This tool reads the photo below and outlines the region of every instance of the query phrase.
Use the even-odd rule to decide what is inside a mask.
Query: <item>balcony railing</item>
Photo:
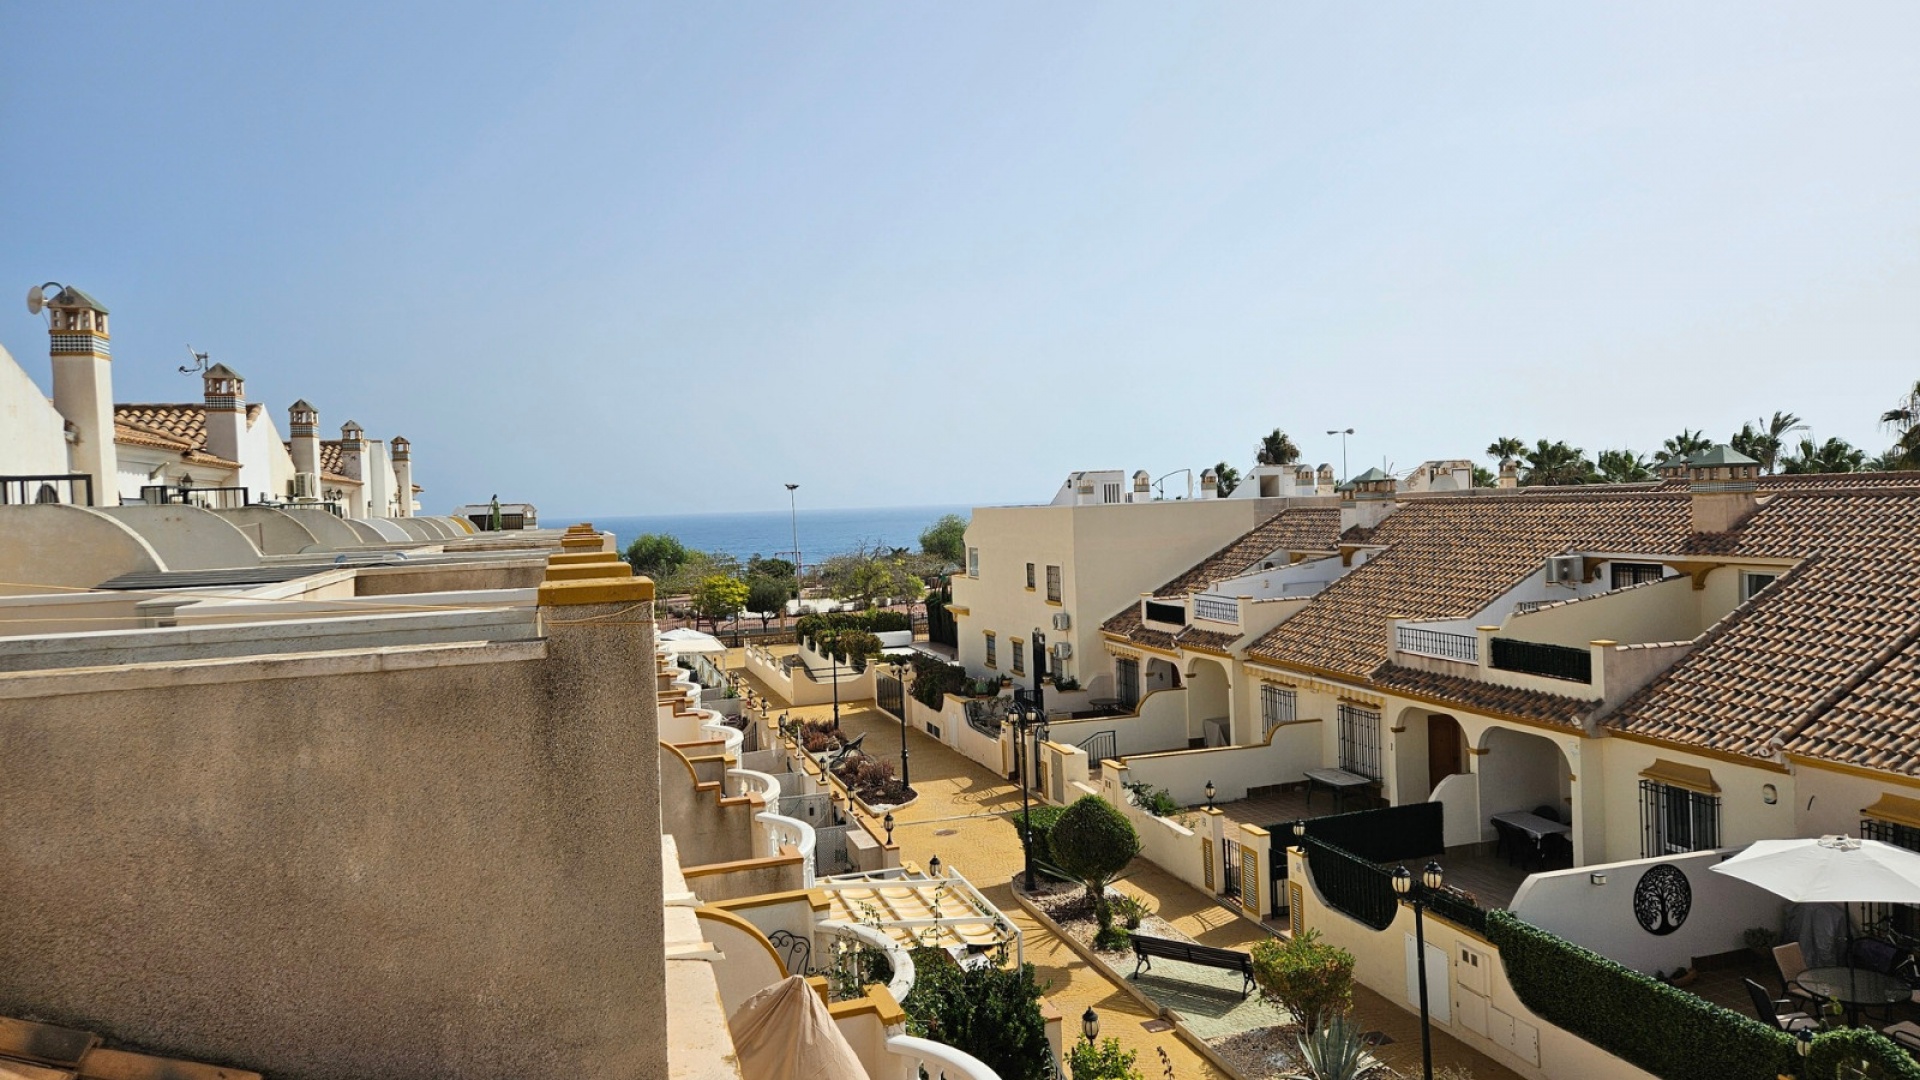
[[[1478,640],[1476,636],[1454,632],[1433,630],[1400,625],[1396,630],[1396,647],[1402,652],[1473,664],[1478,664]]]
[[[1398,898],[1394,891],[1390,872],[1339,847],[1309,835],[1302,839],[1307,850],[1309,866],[1315,884],[1331,907],[1376,930],[1384,930],[1391,925],[1398,911]]]
[[[245,508],[250,502],[249,488],[243,487],[184,488],[165,485],[146,485],[141,488],[141,502],[154,505],[173,504],[190,505],[210,510]]]
[[[1592,683],[1592,657],[1591,650],[1494,637],[1491,641],[1491,663],[1493,668],[1582,683]]]
[[[913,1074],[927,1077],[931,1080],[1001,1080],[996,1072],[973,1056],[948,1045],[912,1036],[901,1035],[888,1038],[886,1044],[888,1051],[909,1061],[918,1070]]]
[[[1237,598],[1215,594],[1196,594],[1193,598],[1193,614],[1196,619],[1203,619],[1235,626],[1239,625],[1239,606]]]
[[[1143,604],[1142,617],[1146,621],[1178,626],[1185,626],[1187,621],[1185,608],[1182,604],[1160,601],[1144,600]]]
[[[17,504],[58,504],[88,506],[94,505],[92,477],[87,474],[50,474],[46,475],[12,475],[0,476],[0,505]]]

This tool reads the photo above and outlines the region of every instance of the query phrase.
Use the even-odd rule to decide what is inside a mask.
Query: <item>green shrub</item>
[[[961,968],[942,949],[914,949],[915,983],[903,1004],[909,1034],[941,1042],[975,1056],[1005,1080],[1040,1080],[1051,1064],[1051,1053],[1039,1004],[1042,992],[1030,964],[1011,969],[988,966]]]
[[[1780,1030],[1643,975],[1531,925],[1503,910],[1487,914],[1487,936],[1499,948],[1506,973],[1520,1001],[1542,1018],[1665,1080],[1714,1077],[1720,1080],[1771,1080],[1788,1071],[1794,1056],[1791,1038]]]
[[[1154,787],[1144,782],[1129,782],[1124,784],[1135,805],[1156,817],[1169,817],[1181,811],[1180,805],[1167,789]]]
[[[1093,940],[1094,948],[1099,951],[1114,952],[1126,951],[1130,946],[1132,935],[1128,929],[1108,924],[1098,929]]]
[[[1151,912],[1145,902],[1131,895],[1123,894],[1112,899],[1112,904],[1115,915],[1120,918],[1127,930],[1137,930],[1144,917]]]
[[[1251,950],[1255,982],[1264,994],[1288,1008],[1308,1031],[1316,1031],[1326,1019],[1345,1012],[1352,1004],[1354,957],[1346,950],[1323,941],[1318,931],[1308,927],[1287,940],[1269,939],[1256,943]]]
[[[1033,838],[1032,850],[1036,861],[1058,866],[1058,862],[1051,852],[1050,841],[1052,830],[1066,811],[1066,807],[1051,805],[1029,807],[1026,811],[1013,813],[1010,820],[1018,837],[1022,835],[1025,817],[1030,816]]]
[[[1074,1045],[1067,1058],[1071,1080],[1141,1080],[1141,1075],[1135,1068],[1136,1052],[1124,1049],[1116,1038],[1109,1037],[1096,1044],[1083,1040]]]
[[[1140,841],[1136,831],[1126,816],[1098,795],[1084,795],[1065,810],[1050,832],[1049,845],[1055,863],[1084,884],[1093,903],[1099,927],[1103,932],[1112,925],[1112,913],[1105,889],[1140,851]]]
[[[1816,1035],[1802,1075],[1817,1077],[1840,1075],[1838,1070],[1845,1064],[1867,1063],[1873,1071],[1866,1073],[1894,1080],[1913,1080],[1920,1077],[1920,1065],[1902,1048],[1886,1037],[1870,1029],[1845,1029],[1826,1032]]]
[[[946,663],[934,657],[916,653],[913,658],[913,697],[923,705],[936,711],[944,706],[944,697],[949,693],[962,694],[967,680],[965,669],[962,665]]]

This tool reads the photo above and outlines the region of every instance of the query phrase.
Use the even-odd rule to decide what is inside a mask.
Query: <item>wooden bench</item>
[[[1136,970],[1129,978],[1137,978],[1143,967],[1150,972],[1152,958],[1171,959],[1204,966],[1241,972],[1245,981],[1242,993],[1243,1001],[1254,987],[1252,959],[1249,953],[1141,935],[1136,933],[1130,937],[1136,957]]]

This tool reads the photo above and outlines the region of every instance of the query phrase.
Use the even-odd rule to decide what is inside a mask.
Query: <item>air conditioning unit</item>
[[[1055,631],[1062,632],[1069,630],[1071,625],[1070,615],[1064,612],[1056,613],[1052,616],[1052,626]]]
[[[1545,579],[1548,584],[1557,584],[1573,587],[1579,584],[1582,574],[1582,559],[1578,556],[1558,556],[1547,559],[1545,567]]]
[[[305,499],[310,500],[319,498],[318,474],[301,472],[293,475],[292,497],[296,499]]]
[[[1072,647],[1071,643],[1065,642],[1058,642],[1053,644],[1052,649],[1052,655],[1057,660],[1063,660],[1070,659],[1072,655]]]

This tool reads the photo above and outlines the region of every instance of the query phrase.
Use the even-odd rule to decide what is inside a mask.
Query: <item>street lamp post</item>
[[[1350,427],[1346,429],[1331,429],[1325,432],[1329,435],[1340,435],[1342,448],[1342,468],[1341,483],[1345,483],[1349,476],[1347,453],[1347,437],[1355,433],[1355,429]]]
[[[895,657],[890,663],[895,672],[895,677],[900,689],[900,735],[901,783],[903,788],[910,787],[909,752],[908,746],[906,714],[907,710],[904,677],[908,664],[903,657]]]
[[[1424,945],[1423,911],[1432,893],[1437,892],[1443,883],[1443,870],[1437,861],[1430,861],[1422,872],[1420,879],[1421,890],[1415,891],[1413,876],[1406,866],[1400,865],[1392,874],[1392,886],[1395,892],[1410,903],[1415,912],[1416,934],[1416,955],[1421,1023],[1423,1073],[1425,1080],[1433,1080],[1431,1048],[1429,1004]]]
[[[1030,797],[1030,776],[1036,767],[1037,747],[1044,730],[1044,714],[1036,706],[1016,706],[1009,712],[1016,725],[1016,748],[1026,746],[1029,729],[1033,734],[1031,743],[1021,768],[1023,821],[1021,826],[1024,866],[1024,886],[1030,893],[1038,889],[1034,867],[1031,840]]]

